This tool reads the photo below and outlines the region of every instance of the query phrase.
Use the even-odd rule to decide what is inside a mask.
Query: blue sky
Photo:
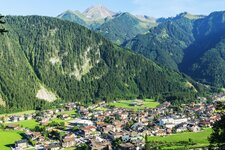
[[[208,14],[214,11],[225,10],[225,0],[1,0],[0,13],[4,15],[37,15],[52,16],[56,16],[62,12],[69,9],[72,10],[77,10],[84,11],[88,7],[99,4],[103,5],[114,11],[130,12],[134,14],[145,15],[156,17],[165,17],[174,16],[179,13],[186,11],[195,14]]]

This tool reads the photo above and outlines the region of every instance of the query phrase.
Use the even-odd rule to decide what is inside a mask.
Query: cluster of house
[[[67,103],[61,108],[53,110],[49,110],[37,112],[32,113],[28,114],[14,115],[7,115],[0,117],[0,123],[15,123],[21,121],[27,120],[31,120],[35,119],[38,122],[44,125],[44,124],[48,124],[49,120],[56,118],[59,118],[63,120],[69,119],[71,117],[67,114],[64,114],[65,111],[69,111],[74,110],[76,109],[78,104],[76,103]]]
[[[112,149],[115,147],[118,149],[144,149],[145,143],[144,136],[163,136],[178,132],[190,131],[193,132],[199,132],[203,128],[212,126],[214,122],[220,119],[220,114],[215,112],[215,104],[208,104],[203,102],[199,103],[192,103],[179,107],[179,108],[171,106],[170,102],[166,102],[153,109],[145,109],[140,111],[136,111],[120,108],[109,107],[104,103],[97,105],[93,105],[88,108],[82,107],[75,103],[69,103],[65,106],[65,110],[76,110],[80,117],[75,118],[75,116],[67,115],[57,115],[58,112],[62,112],[64,109],[50,110],[40,113],[30,115],[43,125],[46,125],[46,130],[49,131],[64,132],[63,137],[60,139],[47,138],[40,132],[27,129],[23,129],[27,140],[16,141],[14,149],[18,150],[22,149],[29,148],[28,140],[34,141],[34,147],[38,150],[57,150],[62,148],[73,147],[85,144],[92,149],[100,150],[105,149]],[[71,120],[66,123],[64,128],[52,127],[47,127],[48,121],[53,118],[69,119]],[[108,110],[95,110],[96,107],[106,107]],[[7,127],[13,130],[14,126],[11,125]],[[114,142],[119,139],[120,142]]]
[[[192,103],[188,105],[182,105],[184,106],[180,108],[181,110],[174,112],[174,110],[173,109],[169,109],[163,110],[160,114],[159,123],[158,125],[165,128],[161,129],[165,131],[163,132],[158,133],[155,135],[165,135],[169,133],[170,135],[172,132],[182,132],[186,131],[197,132],[201,130],[202,128],[211,127],[216,121],[220,120],[220,114],[216,113],[215,111],[216,109],[214,104],[199,103],[199,104]],[[165,114],[167,115],[162,115]],[[172,129],[174,130],[169,130]]]
[[[25,114],[23,115],[18,115],[6,116],[2,116],[0,119],[0,123],[11,123],[9,122],[13,123],[11,122],[17,122],[25,120],[32,120],[33,118],[33,114]]]
[[[219,93],[216,93],[210,97],[212,98],[210,99],[213,99],[215,101],[224,101],[225,99],[225,93],[223,92]]]

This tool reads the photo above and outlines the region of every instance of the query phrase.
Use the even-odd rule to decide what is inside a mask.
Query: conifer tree
[[[3,20],[4,16],[0,15],[0,33],[2,34],[6,32],[8,32],[3,26],[4,23],[5,25],[5,21]]]

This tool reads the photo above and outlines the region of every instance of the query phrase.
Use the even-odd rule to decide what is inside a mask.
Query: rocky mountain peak
[[[110,10],[104,6],[101,5],[98,5],[90,7],[83,12],[84,15],[88,18],[94,20],[103,19],[108,17],[112,17],[116,13]]]

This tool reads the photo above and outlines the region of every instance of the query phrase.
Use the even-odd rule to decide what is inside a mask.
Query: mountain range
[[[0,56],[1,60],[0,71],[0,113],[5,112],[35,109],[38,107],[49,107],[60,100],[67,101],[78,101],[84,104],[90,104],[99,100],[104,100],[108,101],[118,99],[150,98],[157,97],[161,99],[168,100],[178,103],[182,103],[193,100],[198,96],[208,92],[208,87],[221,88],[225,86],[225,11],[214,12],[207,16],[201,15],[193,15],[187,12],[179,14],[175,17],[154,19],[153,17],[143,16],[138,16],[125,12],[113,12],[103,6],[96,6],[89,8],[83,12],[75,11],[66,11],[55,18],[53,17],[29,16],[7,16],[5,27],[9,32],[0,36]],[[201,83],[205,84],[210,86],[201,85]]]
[[[89,28],[94,29],[98,27],[103,23],[104,23],[105,19],[110,18],[111,18],[117,13],[115,13],[112,11],[111,11],[105,7],[100,5],[96,5],[98,6],[93,6],[89,8],[88,8],[83,12],[82,13],[79,11],[78,10],[74,11],[68,10],[57,16],[59,18],[71,21],[79,24]]]
[[[112,41],[118,44],[122,44],[125,41],[130,39],[134,37],[138,34],[142,34],[148,32],[149,28],[153,27],[157,25],[157,20],[152,17],[138,15],[138,16],[133,15],[127,12],[114,12],[101,5],[96,5],[98,6],[93,6],[87,9],[83,12],[75,11],[68,10],[57,16],[58,18],[71,21],[77,23],[90,29],[101,34],[107,39]]]
[[[84,14],[90,10],[95,10],[91,13],[98,14],[106,9],[109,15],[101,18],[105,20],[98,24],[97,28],[88,27],[92,30],[99,33],[107,39],[125,48],[131,49],[135,52],[141,54],[157,63],[186,74],[196,80],[209,85],[219,87],[225,87],[224,55],[223,53],[224,37],[225,33],[224,28],[224,12],[214,12],[207,16],[203,15],[195,15],[185,12],[173,17],[156,19],[152,17],[144,16],[138,16],[127,13],[114,13],[103,6],[101,7],[92,7],[86,10]],[[78,21],[59,16],[59,18],[69,20],[78,23]]]
[[[150,29],[149,33],[141,35],[138,35],[134,38],[123,43],[123,47],[131,48],[132,50],[149,58],[153,60],[158,63],[184,73],[190,76],[194,79],[203,83],[219,87],[225,87],[225,69],[224,71],[225,63],[224,50],[225,42],[225,11],[219,12],[214,12],[207,16],[202,16],[199,18],[191,19],[185,15],[181,14],[173,18],[171,18],[154,28]]]
[[[40,107],[46,107],[60,100],[67,101],[78,101],[84,104],[90,104],[99,100],[105,100],[109,101],[117,99],[122,99],[147,98],[163,96],[168,97],[172,100],[189,101],[193,99],[201,90],[197,83],[180,73],[159,65],[151,60],[133,52],[128,49],[124,49],[113,43],[107,40],[100,35],[86,28],[74,23],[55,18],[36,16],[7,16],[5,19],[6,22],[5,27],[10,32],[0,36],[0,56],[1,60],[0,71],[0,113],[33,109]]]

